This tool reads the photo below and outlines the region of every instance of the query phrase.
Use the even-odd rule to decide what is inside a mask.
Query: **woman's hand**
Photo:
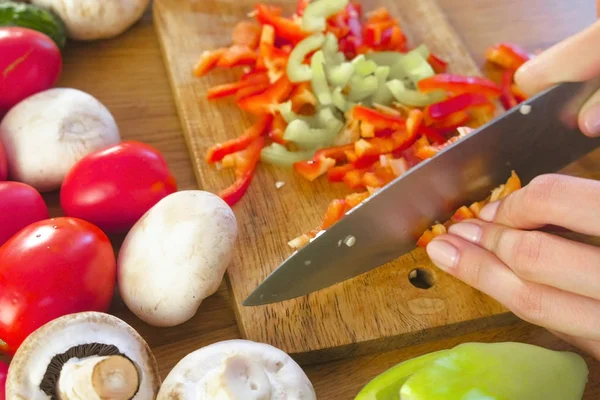
[[[540,54],[522,66],[515,74],[515,81],[521,90],[530,95],[537,93],[555,84],[563,82],[583,81],[600,76],[600,52],[593,50],[600,48],[600,19],[583,31],[559,43]],[[600,91],[594,94],[581,109],[579,115],[579,127],[585,135],[593,137],[600,136]]]
[[[491,203],[484,208],[480,215],[481,220],[470,220],[451,226],[447,235],[439,236],[430,243],[427,249],[429,256],[438,267],[497,300],[524,320],[542,326],[559,334],[577,338],[577,344],[586,348],[600,359],[600,248],[534,230],[549,225],[554,225],[587,235],[600,236],[600,182],[561,175],[544,175],[535,179],[528,185],[499,202]]]
[[[466,221],[450,227],[448,234],[436,237],[427,247],[428,254],[436,265],[459,279],[494,298],[524,320],[546,328],[565,340],[600,359],[600,248],[536,230],[549,225],[555,225],[578,233],[600,237],[600,181],[557,175],[545,175],[538,177],[523,188],[501,201],[489,204],[482,210],[479,220]],[[600,75],[600,52],[592,50],[600,47],[600,20],[580,33],[552,47],[524,65],[517,71],[515,79],[520,88],[531,95],[560,82],[588,80]],[[579,111],[579,127],[586,136],[600,136],[600,92],[596,92]]]

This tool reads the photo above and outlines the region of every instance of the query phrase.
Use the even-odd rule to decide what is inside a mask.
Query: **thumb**
[[[600,46],[600,20],[584,30],[551,47],[521,66],[515,74],[515,80],[520,89],[529,95],[533,95],[545,89],[558,83],[584,81],[600,75],[600,54],[597,50]]]

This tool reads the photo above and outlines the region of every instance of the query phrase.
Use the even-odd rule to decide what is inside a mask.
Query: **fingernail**
[[[587,134],[592,136],[596,136],[600,135],[600,104],[595,104],[585,111],[582,117],[583,119],[583,124]]]
[[[441,269],[446,271],[456,266],[458,259],[459,255],[458,251],[454,246],[447,242],[443,240],[432,240],[427,247],[427,252],[432,261]]]
[[[449,229],[449,233],[460,237],[468,241],[476,244],[480,242],[481,236],[481,229],[478,225],[471,223],[464,222],[452,225]]]
[[[494,219],[498,210],[500,204],[499,200],[488,204],[480,211],[479,218],[487,222],[492,222]]]

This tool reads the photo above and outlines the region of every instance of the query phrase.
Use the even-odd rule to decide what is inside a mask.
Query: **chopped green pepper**
[[[294,163],[311,159],[314,156],[315,150],[299,151],[291,152],[283,145],[276,143],[272,143],[272,144],[262,149],[261,154],[261,161],[266,163],[283,167],[292,167]]]
[[[321,32],[325,30],[327,18],[345,9],[348,3],[348,0],[315,0],[310,2],[304,11],[302,22],[302,29],[307,32]]]
[[[328,105],[332,104],[331,90],[330,90],[325,73],[324,66],[325,60],[323,51],[319,50],[312,56],[311,61],[312,78],[311,82],[313,91],[321,105]]]
[[[311,80],[312,74],[311,67],[303,63],[307,55],[312,52],[319,49],[324,44],[325,38],[324,34],[319,33],[307,37],[296,45],[290,54],[287,66],[287,75],[290,81],[297,83]]]
[[[377,78],[378,84],[377,90],[373,96],[372,102],[382,105],[386,105],[390,104],[393,99],[392,93],[386,85],[386,81],[390,72],[390,68],[387,66],[379,66],[375,71],[374,76]]]
[[[365,77],[354,75],[350,80],[350,92],[347,98],[352,101],[359,101],[363,100],[372,95],[377,91],[378,85],[378,79],[373,75]]]
[[[328,69],[328,75],[329,81],[332,86],[344,88],[349,82],[351,78],[355,71],[355,66],[350,62],[346,62],[332,67]]]

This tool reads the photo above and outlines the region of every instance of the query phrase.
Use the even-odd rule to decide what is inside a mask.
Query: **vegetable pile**
[[[485,77],[449,74],[447,62],[429,50],[426,45],[410,46],[397,20],[384,7],[366,13],[360,4],[346,0],[299,0],[296,12],[290,17],[284,16],[281,8],[258,3],[251,14],[255,21],[241,21],[233,30],[231,47],[204,51],[195,67],[195,75],[201,77],[218,68],[241,67],[243,73],[238,81],[210,88],[206,95],[211,100],[233,98],[239,108],[254,116],[256,121],[238,137],[212,146],[206,154],[206,162],[235,170],[236,181],[218,195],[233,207],[247,191],[259,162],[290,168],[307,180],[313,181],[326,175],[331,184],[343,183],[353,192],[344,199],[336,199],[331,202],[319,227],[289,242],[290,247],[298,249],[376,191],[417,165],[468,134],[471,130],[489,121],[498,111],[495,102],[500,101],[507,110],[526,99],[513,82],[514,71],[531,56],[516,45],[501,43],[489,49],[485,57],[502,75],[501,83]]]

